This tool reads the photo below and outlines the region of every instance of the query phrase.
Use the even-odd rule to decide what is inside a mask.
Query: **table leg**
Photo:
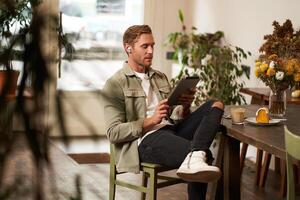
[[[223,165],[224,195],[224,199],[227,200],[240,200],[241,198],[240,185],[241,181],[240,176],[240,142],[237,140],[233,138],[226,136],[225,137],[224,156],[223,161]]]
[[[265,185],[266,180],[268,173],[270,162],[272,154],[271,154],[267,152],[265,152],[264,162],[263,165],[260,177],[259,184],[260,187],[264,187]]]
[[[248,144],[244,143],[242,143],[242,146],[240,160],[240,169],[241,173],[242,173],[244,165],[245,160],[248,147]]]
[[[259,183],[261,175],[261,171],[262,161],[263,151],[261,149],[257,149],[256,162],[256,169],[255,184],[258,185],[259,185]]]
[[[281,174],[280,187],[279,196],[283,198],[286,194],[287,184],[287,178],[286,165],[286,161],[282,159],[281,160]]]
[[[277,157],[275,157],[275,172],[278,174],[280,174],[280,165],[281,159]]]

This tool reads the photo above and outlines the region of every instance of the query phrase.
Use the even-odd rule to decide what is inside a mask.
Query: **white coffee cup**
[[[246,109],[244,108],[238,107],[234,107],[230,109],[231,117],[233,125],[234,124],[243,124],[244,122],[245,117],[245,113]]]

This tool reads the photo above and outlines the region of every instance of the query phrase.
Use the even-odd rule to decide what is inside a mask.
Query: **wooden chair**
[[[288,130],[286,126],[285,127],[285,139],[286,155],[287,183],[287,199],[290,200],[294,200],[295,198],[295,183],[294,176],[293,158],[300,160],[300,153],[299,149],[300,141],[300,136],[296,135],[295,135]]]
[[[150,195],[149,196],[148,200],[156,200],[157,189],[181,183],[185,183],[186,182],[178,177],[164,175],[158,174],[166,171],[173,170],[172,169],[162,166],[158,164],[148,163],[140,163],[140,170],[142,173],[142,184],[135,184],[129,183],[123,180],[119,180],[117,177],[118,174],[122,174],[116,171],[116,168],[114,154],[114,145],[110,143],[110,169],[109,192],[109,200],[114,200],[115,198],[116,185],[135,190],[141,192],[141,200],[146,200],[146,194]],[[216,166],[222,169],[223,156],[224,150],[224,139],[223,135],[226,135],[227,130],[225,126],[221,125],[218,133],[216,138],[219,137],[219,143],[216,154],[215,166]],[[222,180],[217,182],[213,182],[208,189],[211,199],[215,199],[215,197],[219,199],[223,199],[222,191],[217,192],[217,187],[221,188]],[[149,180],[149,185],[147,184]]]
[[[140,170],[142,173],[142,184],[139,185],[127,182],[123,180],[119,180],[116,175],[121,174],[116,171],[114,155],[114,148],[112,144],[110,146],[110,169],[109,196],[109,200],[114,200],[115,198],[116,185],[135,190],[141,192],[141,199],[144,200],[146,199],[146,193],[149,197],[148,200],[156,200],[157,193],[157,189],[185,182],[182,179],[165,175],[161,175],[158,173],[173,170],[157,164],[147,163],[140,163]],[[149,178],[149,184],[147,183]]]

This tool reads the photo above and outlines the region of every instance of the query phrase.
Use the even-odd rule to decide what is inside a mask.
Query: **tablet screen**
[[[182,79],[181,79],[175,88],[173,89],[168,98],[168,102],[169,106],[177,105],[178,99],[180,96],[182,94],[188,90],[196,87],[196,86],[200,79],[198,78],[200,77],[187,77]]]

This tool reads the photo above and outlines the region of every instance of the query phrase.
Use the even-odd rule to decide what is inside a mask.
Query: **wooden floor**
[[[46,172],[43,178],[44,182],[43,186],[45,193],[46,199],[59,199],[50,197],[58,196],[62,200],[69,200],[77,195],[77,188],[81,189],[81,193],[79,193],[83,200],[108,200],[109,164],[80,164],[74,160],[64,152],[51,143],[50,148],[50,155],[52,166],[51,168],[45,167]],[[28,200],[32,199],[35,190],[34,186],[35,174],[33,169],[34,165],[31,152],[28,149],[28,145],[23,136],[14,145],[13,151],[11,151],[6,163],[2,181],[3,185],[1,189],[4,191],[14,191],[9,195],[15,195],[19,197],[9,199],[17,199]],[[286,198],[279,197],[279,189],[280,177],[271,170],[266,182],[266,186],[262,189],[254,185],[255,169],[254,163],[246,160],[245,166],[242,177],[241,196],[243,200],[281,200]],[[183,200],[187,199],[186,184],[181,184],[158,190],[158,200]],[[140,194],[131,190],[117,187],[117,191],[116,200],[136,200],[140,199]],[[130,174],[121,174],[127,181],[140,182],[141,178],[140,175]],[[80,159],[82,162],[93,161],[93,157],[98,157],[98,154],[91,154],[83,159],[83,157],[78,155],[72,154],[73,159]],[[17,190],[13,183],[16,183],[21,189]],[[81,183],[79,187],[75,184],[75,180]],[[300,192],[299,184],[296,191]],[[101,158],[107,159],[107,155]],[[78,180],[77,175],[81,175]],[[21,199],[19,195],[23,196]],[[27,196],[24,196],[25,192]],[[300,199],[299,195],[297,199]]]
[[[278,200],[287,199],[279,197],[279,183],[280,177],[271,170],[267,179],[266,186],[263,188],[256,187],[254,183],[255,169],[254,163],[247,160],[243,173],[242,178],[242,196],[241,196],[243,200]],[[108,191],[108,184],[109,164],[84,164],[80,165],[79,164],[81,173],[87,175],[95,180],[93,182],[98,182],[98,187],[102,187],[100,191]],[[186,184],[179,184],[179,185],[167,187],[159,190],[158,195],[158,200],[183,200],[187,199]],[[122,188],[117,187],[117,191],[116,200],[124,200],[137,200],[140,198],[140,194],[133,191]],[[140,181],[140,176],[132,174],[127,175],[123,175],[127,180]],[[105,199],[108,199],[108,193],[104,194],[101,194],[101,196],[105,196]]]

